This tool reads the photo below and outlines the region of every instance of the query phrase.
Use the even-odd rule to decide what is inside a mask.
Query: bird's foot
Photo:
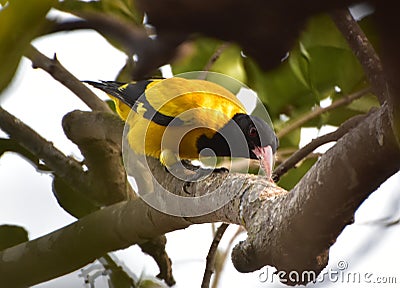
[[[209,176],[214,170],[210,169],[206,169],[196,166],[191,165],[190,162],[186,161],[182,161],[182,162],[179,161],[168,167],[166,167],[166,170],[171,174],[177,178],[183,181],[188,182],[197,182],[203,180]]]
[[[214,172],[219,173],[228,173],[229,171],[229,169],[224,167],[219,167],[221,168],[216,168],[212,171]]]

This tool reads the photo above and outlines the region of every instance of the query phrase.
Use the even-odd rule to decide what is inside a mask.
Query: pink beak
[[[260,164],[262,168],[265,172],[267,179],[271,182],[273,182],[272,177],[272,169],[274,160],[273,158],[273,154],[271,146],[268,146],[264,147],[256,147],[252,150],[255,155],[257,156],[260,161]]]

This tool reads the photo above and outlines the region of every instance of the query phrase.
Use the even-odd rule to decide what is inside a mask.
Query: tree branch
[[[397,31],[397,20],[398,16],[397,3],[389,1],[384,3],[381,1],[374,1],[376,6],[376,13],[377,25],[379,29],[379,34],[382,40],[381,46],[382,50],[381,55],[385,72],[386,79],[388,80],[389,91],[387,100],[389,105],[390,117],[393,131],[397,138],[397,141],[400,146],[400,88],[400,83],[399,79],[400,71],[400,54],[398,53],[400,48],[400,37]]]
[[[40,68],[47,72],[55,79],[72,91],[76,95],[89,107],[93,110],[96,111],[112,112],[106,103],[98,98],[96,94],[95,94],[88,88],[79,80],[67,70],[63,66],[57,59],[55,54],[53,59],[51,59],[39,52],[36,48],[31,45],[24,55],[32,61],[32,66],[35,68]]]
[[[282,138],[290,132],[300,127],[304,124],[313,119],[327,112],[348,104],[355,100],[360,98],[366,94],[370,92],[370,88],[367,87],[358,91],[353,93],[354,94],[347,95],[334,102],[328,106],[323,108],[318,106],[313,110],[296,119],[292,122],[290,122],[280,130],[276,133],[278,138]]]
[[[126,170],[123,166],[121,151],[122,134],[124,122],[114,114],[99,112],[91,112],[73,111],[64,116],[62,123],[64,131],[68,138],[77,144],[82,153],[85,157],[85,163],[88,168],[89,179],[92,179],[90,186],[92,190],[88,194],[103,206],[113,204],[123,200],[132,199],[137,197],[127,180]],[[151,256],[158,265],[160,272],[157,277],[164,280],[169,286],[175,285],[175,281],[172,272],[171,261],[165,249],[166,239],[165,235],[161,235],[139,245],[143,252]]]
[[[68,138],[77,145],[85,158],[85,164],[88,168],[87,172],[88,184],[90,188],[87,192],[93,200],[101,206],[107,206],[125,200],[135,198],[136,195],[127,180],[127,176],[122,162],[121,149],[122,134],[124,123],[119,117],[113,114],[102,112],[95,112],[91,113],[79,111],[73,111],[63,116],[62,125],[65,133]],[[89,114],[92,117],[84,117]]]
[[[331,17],[336,25],[348,42],[351,49],[358,59],[371,86],[371,90],[378,98],[381,104],[383,104],[387,98],[388,89],[387,84],[380,59],[374,48],[358,24],[347,9],[342,9],[331,12]]]
[[[210,247],[208,254],[206,258],[206,266],[202,281],[201,288],[207,288],[211,285],[210,284],[211,277],[214,271],[216,254],[218,250],[218,246],[220,241],[222,237],[229,225],[230,224],[224,223],[220,225],[220,226],[217,230],[213,240]]]
[[[269,211],[269,221],[260,221],[261,226],[247,226],[249,237],[234,248],[232,255],[232,260],[236,268],[242,272],[250,272],[267,265],[272,265],[283,271],[298,271],[300,276],[303,271],[315,271],[317,275],[326,265],[329,248],[334,242],[345,226],[351,223],[357,207],[389,177],[399,170],[400,164],[400,152],[393,135],[388,117],[388,110],[386,105],[372,113],[336,143],[334,147],[327,151],[287,196],[278,199],[279,205],[270,201],[266,203],[244,202],[244,215],[250,215],[254,219],[261,217],[258,213]],[[244,218],[245,224],[253,220]],[[259,231],[265,231],[264,235],[259,235]]]
[[[41,160],[56,174],[70,182],[73,186],[82,188],[82,186],[84,175],[81,165],[74,159],[66,156],[49,142],[38,134],[33,130],[1,107],[0,108],[0,128],[14,140],[18,142],[23,147]]]
[[[173,276],[172,269],[172,263],[166,251],[166,244],[167,240],[164,234],[160,236],[155,237],[148,241],[144,243],[138,244],[143,252],[149,255],[154,259],[158,266],[160,271],[156,277],[165,281],[168,286],[173,286],[176,282]]]
[[[154,71],[161,66],[168,63],[175,55],[175,50],[187,37],[179,33],[164,33],[154,38],[150,38],[145,29],[136,26],[119,18],[116,18],[109,15],[91,12],[79,13],[79,17],[84,18],[84,20],[71,20],[59,23],[50,21],[48,33],[63,31],[68,31],[80,29],[92,29],[103,35],[107,38],[116,41],[129,57],[133,55],[137,55],[138,60],[135,64],[135,68],[133,72],[132,79],[138,80],[144,78],[154,75]]]
[[[50,170],[47,166],[42,163],[38,157],[22,146],[16,141],[12,139],[4,138],[0,138],[0,158],[4,153],[8,152],[12,152],[16,153],[30,162],[38,171],[49,172]]]
[[[240,223],[239,207],[240,199],[240,194],[246,191],[252,191],[258,195],[262,188],[266,196],[272,189],[281,194],[282,189],[272,187],[268,181],[251,175],[228,175],[225,182],[220,173],[216,173],[207,181],[199,182],[191,186],[193,193],[207,193],[210,184],[221,183],[220,189],[230,189],[236,200],[216,211],[207,215],[191,218],[177,217],[164,214],[152,208],[139,199],[123,202],[106,207],[78,220],[74,223],[47,235],[0,252],[0,273],[3,285],[27,286],[54,278],[77,269],[94,260],[108,251],[125,248],[136,243],[141,244],[159,235],[175,230],[185,228],[192,224],[223,220],[229,222]],[[30,273],[23,277],[19,274],[21,270],[29,269]],[[165,171],[157,162],[153,162],[157,169]],[[182,186],[185,182],[174,183]],[[271,198],[277,198],[274,194]],[[232,182],[237,184],[232,186]],[[59,259],[64,259],[60,263]]]
[[[212,288],[216,288],[219,287],[219,281],[224,265],[229,254],[234,243],[234,242],[239,235],[245,232],[245,230],[242,226],[238,226],[238,227],[235,233],[231,238],[229,241],[227,246],[223,252],[218,257],[215,265],[216,267],[215,269],[217,273],[215,275],[213,279]]]
[[[158,235],[194,224],[216,221],[244,225],[248,232],[248,239],[235,247],[232,253],[232,260],[236,268],[242,272],[253,271],[267,265],[271,265],[282,271],[314,271],[317,275],[327,264],[327,252],[345,226],[352,221],[354,213],[363,200],[391,175],[399,170],[400,153],[391,130],[387,114],[387,107],[383,107],[372,113],[342,138],[327,152],[289,194],[260,176],[226,173],[212,173],[209,178],[191,185],[183,189],[186,184],[165,171],[156,159],[149,158],[149,165],[166,189],[184,197],[193,197],[209,193],[211,187],[217,187],[233,199],[218,210],[202,216],[192,217],[180,217],[167,215],[150,207],[140,199],[119,203],[105,208],[91,214],[66,227],[37,239],[5,250],[0,253],[0,272],[2,283],[24,286],[32,285],[72,271],[88,263],[108,251],[124,248],[136,243],[142,243]],[[29,269],[30,273],[25,277],[21,277],[20,271]]]
[[[398,96],[400,92],[400,87],[398,79],[399,71],[400,59],[398,55],[399,39],[396,32],[391,31],[396,24],[394,22],[397,16],[393,14],[396,10],[396,6],[388,5],[382,5],[381,1],[376,1],[377,24],[381,30],[383,51],[381,54],[384,58],[385,62],[385,72],[383,69],[381,61],[378,55],[362,30],[347,9],[332,11],[331,16],[339,29],[345,37],[356,56],[360,62],[367,77],[372,87],[372,91],[378,98],[381,104],[388,100],[392,128],[400,146],[400,113],[398,107],[400,107],[400,101]]]
[[[121,150],[122,128],[121,121],[115,115],[102,112],[92,113],[90,117],[81,122],[80,112],[71,112],[63,121],[63,125],[68,134],[82,146],[87,148],[83,151],[90,168],[85,174],[80,163],[73,159],[66,156],[29,127],[0,107],[0,128],[19,144],[41,160],[50,168],[55,175],[53,183],[53,191],[61,206],[74,217],[81,217],[105,205],[109,205],[135,196],[127,181],[125,171],[121,163]],[[171,270],[169,258],[165,250],[165,236],[161,235],[151,240],[151,245],[147,243],[141,246],[145,253],[153,257],[160,269],[159,278],[164,279],[166,283],[172,285],[174,281]],[[68,184],[68,188],[61,187],[60,179]],[[72,124],[81,129],[73,129],[75,133],[69,130]],[[98,167],[92,169],[97,163]]]

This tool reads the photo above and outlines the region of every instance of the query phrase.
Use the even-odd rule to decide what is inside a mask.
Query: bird
[[[206,80],[173,77],[171,78],[149,79],[126,83],[114,81],[82,81],[107,93],[115,102],[116,110],[120,117],[129,124],[128,141],[130,147],[135,153],[152,157],[158,159],[167,168],[172,166],[180,160],[197,160],[202,156],[206,157],[210,156],[253,159],[258,159],[267,179],[272,182],[272,171],[275,154],[279,144],[278,139],[271,126],[259,117],[247,114],[245,107],[235,95],[220,85]]]

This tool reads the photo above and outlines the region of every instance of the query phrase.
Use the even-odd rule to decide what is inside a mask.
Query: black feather
[[[118,99],[128,106],[137,113],[138,104],[142,104],[146,111],[143,116],[143,117],[156,123],[162,126],[169,126],[167,125],[180,126],[184,124],[184,123],[181,119],[166,115],[159,112],[155,110],[149,102],[145,93],[147,86],[155,80],[150,79],[136,82],[129,83],[127,86],[125,83],[114,81],[103,81],[99,82],[89,81],[83,81],[83,82],[91,85],[96,88],[97,88]]]

